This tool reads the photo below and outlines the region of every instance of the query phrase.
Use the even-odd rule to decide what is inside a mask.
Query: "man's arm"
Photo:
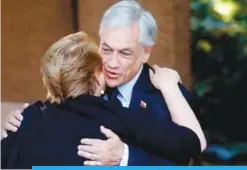
[[[158,156],[155,154],[147,151],[139,147],[133,146],[134,145],[129,145],[129,155],[128,166],[162,166],[177,165],[177,161],[175,164],[173,160],[172,161],[160,156]]]
[[[201,152],[200,147],[200,142],[196,134],[190,129],[186,127],[178,125],[169,119],[161,117],[155,116],[156,114],[152,113],[148,110],[136,111],[132,113],[132,111],[125,108],[116,108],[116,114],[118,118],[117,120],[121,120],[118,123],[121,128],[117,128],[113,126],[108,127],[120,135],[120,138],[129,145],[130,161],[135,160],[135,157],[142,158],[141,156],[132,156],[135,155],[143,155],[144,149],[147,153],[152,153],[164,158],[174,160],[172,161],[182,160],[186,160],[191,157],[195,157],[199,156]],[[125,157],[128,157],[124,155],[123,161],[127,162],[126,161]],[[142,149],[139,149],[131,145],[137,146]],[[139,151],[141,153],[135,153]],[[142,162],[145,163],[145,161]]]
[[[130,145],[129,146],[125,144],[126,149],[125,147],[124,155],[121,161],[119,166],[151,166],[153,165],[158,166],[169,165],[173,165],[174,163],[162,157],[157,157],[159,156],[152,154],[154,153],[149,153],[140,148]]]
[[[119,165],[120,166],[128,166],[129,158],[129,147],[125,142],[124,145],[124,153],[121,161]]]
[[[113,112],[109,112],[107,120],[113,119],[104,123],[102,122],[107,128],[111,129],[120,136],[121,139],[129,145],[129,153],[118,151],[118,149],[122,149],[127,147],[116,147],[124,144],[122,142],[116,134],[110,135],[108,133],[101,129],[102,133],[109,139],[105,141],[99,140],[88,140],[81,143],[87,146],[81,147],[81,156],[93,161],[85,163],[91,165],[100,164],[95,161],[101,159],[103,165],[107,164],[124,166],[125,165],[148,165],[152,162],[158,162],[156,154],[161,157],[159,162],[165,163],[169,162],[166,158],[176,162],[181,162],[181,160],[187,160],[191,157],[200,155],[200,141],[194,132],[188,128],[177,125],[169,119],[154,116],[157,114],[148,113],[150,112],[144,109],[143,111],[138,112],[129,110],[129,109],[113,105],[110,105]],[[110,151],[116,151],[116,153],[110,153]],[[122,155],[115,156],[118,153]],[[112,161],[106,161],[112,159]],[[112,154],[113,158],[110,157]]]

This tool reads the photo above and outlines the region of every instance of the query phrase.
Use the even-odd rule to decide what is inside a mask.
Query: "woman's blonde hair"
[[[45,86],[48,92],[46,97],[52,102],[60,103],[63,100],[71,97],[73,98],[78,96],[81,94],[87,94],[92,95],[95,93],[97,80],[96,81],[95,75],[97,72],[102,71],[103,66],[101,57],[98,53],[98,47],[94,41],[84,32],[80,32],[71,34],[59,40],[52,45],[46,52],[41,61],[41,70]]]

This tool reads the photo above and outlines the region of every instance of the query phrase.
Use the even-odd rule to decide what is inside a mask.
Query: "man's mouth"
[[[111,71],[106,71],[107,75],[108,78],[115,79],[120,75],[116,73]]]

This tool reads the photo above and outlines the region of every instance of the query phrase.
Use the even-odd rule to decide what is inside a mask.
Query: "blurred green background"
[[[202,158],[205,161],[215,164],[247,164],[247,74],[247,0],[191,0],[191,54],[192,64],[193,90],[196,97],[195,108],[198,117],[205,131],[207,138],[209,147],[205,152]]]

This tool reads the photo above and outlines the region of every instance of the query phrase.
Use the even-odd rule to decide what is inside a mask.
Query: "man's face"
[[[106,84],[110,87],[116,87],[132,80],[139,70],[145,58],[145,54],[141,45],[139,41],[139,29],[137,25],[133,23],[133,25],[121,28],[113,28],[111,29],[105,28],[101,36],[100,48],[99,51],[103,58],[104,70]]]

